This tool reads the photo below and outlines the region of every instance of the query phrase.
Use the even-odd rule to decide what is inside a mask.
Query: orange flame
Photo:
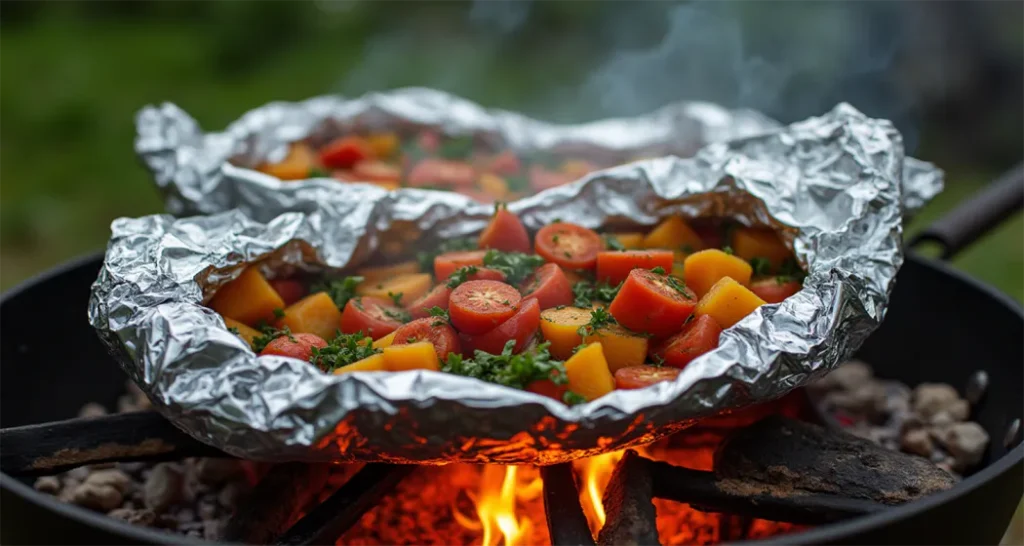
[[[575,467],[581,476],[580,501],[589,524],[592,534],[596,537],[605,522],[606,516],[602,501],[603,495],[616,465],[623,455],[624,451],[603,454],[575,462]]]
[[[468,529],[482,531],[481,546],[516,546],[528,541],[535,522],[527,516],[517,517],[517,513],[524,513],[516,502],[529,502],[539,498],[543,490],[542,480],[536,468],[525,467],[489,465],[484,467],[480,477],[479,487],[476,494],[466,494],[474,503],[477,513],[477,521],[455,510],[453,515],[460,525]]]

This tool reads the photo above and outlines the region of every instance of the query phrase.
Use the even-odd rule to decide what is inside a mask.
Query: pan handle
[[[935,243],[941,247],[941,259],[948,260],[992,229],[1018,212],[1024,205],[1024,163],[1020,163],[977,194],[957,206],[911,239],[908,246],[917,247],[924,243]]]

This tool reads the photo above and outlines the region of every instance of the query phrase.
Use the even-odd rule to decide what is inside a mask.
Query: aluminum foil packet
[[[645,443],[680,430],[702,417],[776,398],[816,378],[848,358],[884,318],[889,294],[902,261],[902,212],[923,203],[942,187],[942,174],[936,168],[919,163],[915,177],[906,178],[901,136],[888,121],[871,119],[843,103],[827,114],[759,135],[706,146],[692,158],[665,157],[616,167],[509,204],[531,231],[559,218],[596,229],[652,226],[669,215],[733,218],[743,224],[777,228],[808,273],[801,291],[779,304],[765,305],[722,333],[719,347],[689,363],[676,380],[641,389],[616,391],[592,402],[571,407],[545,397],[464,377],[437,372],[324,374],[308,363],[276,356],[257,357],[245,342],[228,331],[219,315],[202,305],[217,289],[256,262],[268,272],[296,269],[341,273],[368,261],[392,236],[423,249],[440,240],[479,233],[493,209],[454,193],[406,189],[392,192],[359,183],[341,191],[327,180],[288,185],[245,196],[275,216],[265,223],[238,210],[178,220],[169,215],[116,220],[104,265],[90,295],[89,319],[126,370],[165,415],[192,436],[232,454],[250,459],[416,463],[481,462],[515,464],[552,464]]]

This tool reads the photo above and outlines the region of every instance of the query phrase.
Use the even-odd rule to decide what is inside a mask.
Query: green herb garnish
[[[235,335],[239,336],[241,335],[239,329],[236,327],[228,327],[228,331]]]
[[[614,317],[602,306],[591,311],[591,316],[589,324],[581,325],[576,332],[581,336],[586,336],[591,335],[598,331],[599,329],[616,323]]]
[[[651,269],[651,271],[657,274],[663,275],[667,273],[666,272],[664,268],[660,266]]]
[[[322,348],[313,347],[310,362],[325,372],[331,372],[341,367],[369,357],[382,351],[373,347],[371,342],[367,342],[367,336],[361,332],[350,334],[338,333],[335,338],[329,342],[327,346]]]
[[[606,303],[613,301],[622,285],[622,283],[612,286],[605,282],[578,281],[573,287],[574,301],[574,306],[586,308],[591,306],[594,300]]]
[[[355,296],[357,285],[364,281],[364,278],[360,276],[349,276],[341,279],[327,280],[323,280],[314,284],[311,288],[311,292],[326,292],[331,298],[339,309],[343,309],[349,300]]]
[[[603,237],[605,245],[608,250],[612,250],[621,251],[626,250],[616,236],[609,234],[605,234]]]
[[[781,265],[779,272],[781,276],[790,278],[793,280],[801,280],[806,276],[806,272],[803,271],[795,258],[789,256]]]
[[[432,306],[428,311],[429,316],[434,317],[442,318],[446,321],[450,320],[449,319],[449,314],[447,310],[442,308],[438,306]]]
[[[279,308],[274,308],[273,311],[274,316],[279,319],[285,317],[285,313],[283,309]]]
[[[438,156],[448,159],[464,159],[468,157],[472,151],[474,144],[472,136],[461,136],[459,137],[451,137],[444,140],[440,145],[438,151]]]
[[[311,167],[307,175],[307,178],[327,178],[330,176],[328,172],[318,167]]]
[[[258,328],[262,335],[254,337],[251,344],[253,349],[256,353],[262,352],[271,341],[283,336],[288,336],[293,342],[297,341],[288,327],[282,329],[278,329],[262,323]]]
[[[387,295],[393,301],[395,306],[401,306],[402,297],[404,293],[400,292],[396,294],[389,291]]]
[[[450,275],[446,284],[448,288],[453,289],[457,287],[468,280],[468,277],[478,272],[478,267],[474,266],[465,266],[457,269]]]
[[[721,250],[725,253],[729,255],[733,255],[734,251],[731,246],[723,246]]]
[[[468,359],[454,353],[450,354],[442,368],[444,372],[471,377],[514,388],[523,389],[534,381],[549,379],[557,385],[565,385],[568,381],[563,362],[552,359],[548,349],[550,343],[540,343],[531,350],[518,354],[511,354],[517,341],[509,339],[500,355],[494,355],[478,350],[473,357]]]
[[[406,310],[399,308],[390,309],[385,307],[379,307],[382,313],[386,316],[399,322],[405,323],[412,320],[411,314]]]
[[[685,244],[680,247],[680,249],[683,253],[690,254],[694,252],[694,248],[689,244]]]
[[[587,402],[586,398],[579,394],[572,391],[566,391],[563,397],[563,402],[570,406],[581,404]]]
[[[537,268],[544,264],[544,259],[537,255],[514,252],[504,252],[492,249],[487,251],[484,257],[483,262],[486,267],[497,270],[505,275],[507,283],[516,285],[534,273]]]
[[[758,276],[768,275],[771,270],[771,262],[767,258],[759,257],[752,257],[749,262],[753,271],[753,275]]]
[[[652,359],[651,365],[655,367],[661,367],[665,364],[665,360],[661,355],[655,354],[651,354],[651,361]]]
[[[514,192],[526,192],[531,190],[530,186],[528,176],[521,174],[507,176],[505,179],[509,191]]]

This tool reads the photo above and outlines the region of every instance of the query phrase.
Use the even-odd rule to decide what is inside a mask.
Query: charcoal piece
[[[87,482],[79,485],[71,492],[69,499],[71,503],[102,512],[107,512],[120,506],[123,499],[122,493],[115,487],[111,485],[101,484],[92,484]]]
[[[252,490],[241,499],[234,516],[229,519],[220,537],[227,542],[243,542],[251,544],[267,544],[280,535],[299,510],[303,507],[322,490],[326,483],[330,465],[321,464],[285,463],[274,466]]]
[[[146,509],[137,510],[123,507],[110,511],[107,515],[112,518],[119,519],[132,524],[143,526],[149,526],[153,524],[157,517],[155,513],[150,510]]]
[[[94,471],[87,476],[84,483],[88,484],[107,485],[113,486],[123,494],[128,493],[133,487],[133,480],[125,473],[117,469],[104,469]]]
[[[638,455],[635,451],[629,449],[618,463],[606,489],[602,501],[606,514],[606,521],[599,533],[597,543],[602,546],[647,546],[660,544],[656,526],[656,514],[652,499],[653,493],[652,476],[646,460]]]
[[[541,467],[541,473],[543,482],[544,504],[546,518],[553,546],[594,546],[594,541],[585,515],[579,501],[579,494],[571,462]]]
[[[55,495],[61,491],[61,484],[59,478],[52,476],[45,476],[37,479],[33,485],[36,490],[48,494]]]

